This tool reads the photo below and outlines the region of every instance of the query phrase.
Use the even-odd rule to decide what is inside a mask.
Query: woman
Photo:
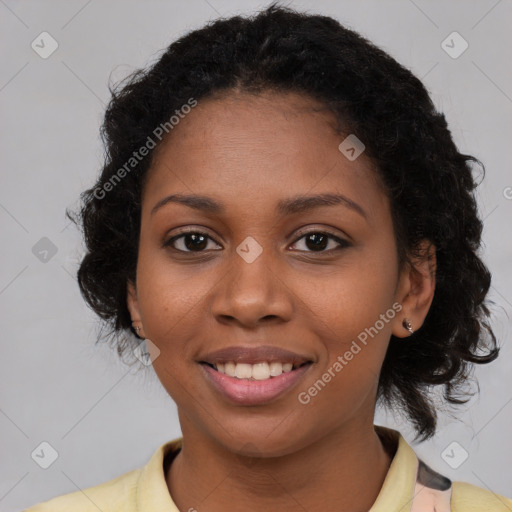
[[[491,363],[499,353],[490,325],[485,301],[491,275],[478,256],[482,227],[477,213],[471,164],[478,161],[457,151],[443,115],[436,111],[422,83],[392,58],[360,36],[329,17],[308,15],[273,5],[254,17],[218,20],[177,40],[150,69],[140,71],[114,92],[103,125],[107,154],[102,174],[95,186],[85,192],[79,217],[88,249],[77,275],[85,299],[111,328],[111,338],[123,357],[137,351],[141,339],[161,383],[177,404],[183,437],[160,446],[146,466],[98,486],[55,498],[28,511],[157,511],[278,510],[399,512],[511,511],[512,501],[481,488],[450,480],[424,465],[397,431],[373,425],[377,401],[406,413],[421,440],[435,435],[437,414],[428,390],[442,385],[446,401],[456,404],[473,364]]]

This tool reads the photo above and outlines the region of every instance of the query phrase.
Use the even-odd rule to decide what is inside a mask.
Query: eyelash
[[[301,235],[290,245],[295,245],[300,240],[310,234],[318,234],[325,235],[329,238],[340,244],[338,248],[319,251],[299,251],[302,252],[324,254],[328,254],[337,250],[349,247],[351,244],[347,241],[327,231],[312,230],[306,232],[298,233]],[[184,250],[173,248],[173,243],[177,240],[184,237],[184,236],[194,234],[203,236],[210,240],[214,241],[216,243],[207,233],[194,230],[186,230],[188,231],[183,231],[179,234],[171,238],[163,243],[163,247],[168,247],[175,251],[188,254],[198,253],[199,254],[206,252],[205,250],[197,251]]]

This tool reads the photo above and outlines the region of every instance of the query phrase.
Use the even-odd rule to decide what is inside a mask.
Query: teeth
[[[231,377],[235,377],[239,379],[244,379],[265,380],[272,377],[276,377],[284,373],[292,371],[293,367],[293,363],[270,362],[272,363],[264,362],[257,363],[253,365],[245,363],[236,363],[232,362],[220,363],[215,366],[218,371]]]
[[[240,379],[247,379],[252,377],[252,365],[248,364],[240,363],[236,365],[235,372],[235,377],[236,377]]]
[[[270,377],[270,371],[269,364],[265,362],[261,362],[263,363],[259,363],[252,365],[252,373],[251,375],[253,379],[258,380],[262,380],[269,379]]]
[[[270,367],[269,372],[270,370],[270,375],[274,377],[277,376],[281,375],[281,374],[283,371],[283,367],[282,363],[278,362],[272,362],[271,364],[270,362]]]
[[[236,366],[234,362],[228,362],[224,364],[224,372],[229,376],[234,377],[235,375]]]

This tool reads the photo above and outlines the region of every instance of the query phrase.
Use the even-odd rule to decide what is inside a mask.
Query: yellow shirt
[[[389,442],[397,443],[398,447],[383,485],[376,501],[369,512],[512,512],[512,500],[475,486],[460,482],[453,482],[434,472],[419,460],[412,449],[399,432],[382,427],[375,427],[381,437]],[[139,469],[133,470],[105,483],[79,491],[69,493],[31,507],[24,512],[112,512],[180,512],[171,497],[165,480],[164,457],[172,458],[180,451],[182,437],[168,442],[159,447],[146,465]]]

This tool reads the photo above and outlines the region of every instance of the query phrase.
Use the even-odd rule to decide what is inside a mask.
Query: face
[[[256,96],[232,94],[200,102],[175,128],[158,149],[143,192],[140,241],[136,283],[129,285],[128,305],[134,322],[142,327],[141,335],[156,345],[161,353],[152,363],[160,381],[177,404],[183,435],[201,435],[236,453],[252,445],[265,457],[292,453],[323,437],[373,424],[378,377],[392,332],[404,337],[402,303],[410,283],[399,269],[389,202],[369,159],[363,154],[351,162],[337,147],[347,137],[333,130],[334,117],[311,99],[297,94],[262,94]]]

